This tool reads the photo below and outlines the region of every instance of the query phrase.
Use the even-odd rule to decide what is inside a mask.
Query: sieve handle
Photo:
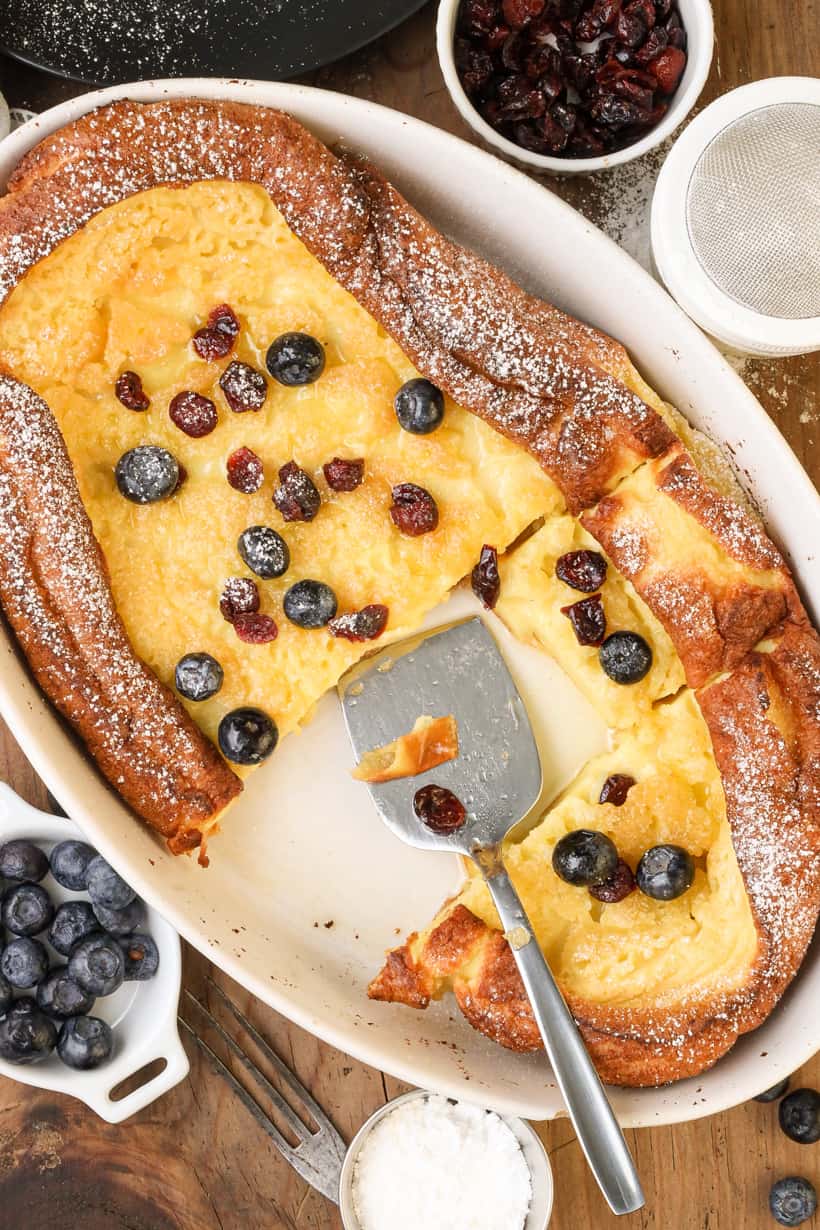
[[[625,1140],[575,1022],[538,944],[520,898],[502,862],[499,848],[474,852],[474,857],[487,883],[527,993],[549,1059],[579,1141],[595,1178],[613,1212],[619,1216],[641,1209],[645,1201],[639,1178]]]

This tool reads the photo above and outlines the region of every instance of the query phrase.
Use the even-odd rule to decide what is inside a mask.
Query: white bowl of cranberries
[[[462,117],[485,142],[507,159],[529,168],[562,175],[604,170],[639,157],[658,145],[680,125],[697,100],[709,73],[714,43],[712,11],[708,0],[441,0],[437,26],[437,50],[447,88]]]

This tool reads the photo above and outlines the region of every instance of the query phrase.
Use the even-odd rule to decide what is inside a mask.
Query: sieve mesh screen
[[[691,244],[701,265],[720,290],[744,306],[767,316],[793,320],[820,316],[820,107],[809,103],[787,103],[765,107],[748,114],[726,127],[705,149],[694,168],[687,192],[686,213]]]

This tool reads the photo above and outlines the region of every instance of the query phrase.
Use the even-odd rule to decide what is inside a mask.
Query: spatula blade
[[[468,852],[479,845],[494,844],[533,807],[540,795],[542,780],[540,757],[523,702],[495,641],[480,618],[474,617],[439,631],[396,644],[355,667],[338,683],[343,713],[356,758],[411,731],[418,717],[454,715],[458,726],[459,757],[416,776],[368,785],[383,820],[399,836],[413,846]],[[467,823],[453,835],[436,835],[418,820],[412,806],[416,790],[430,782],[448,788],[463,802],[468,814]]]

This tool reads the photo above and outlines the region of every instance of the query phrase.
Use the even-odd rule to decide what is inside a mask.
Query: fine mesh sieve
[[[758,108],[724,127],[702,152],[693,169],[686,196],[686,222],[692,248],[702,268],[720,290],[735,301],[763,315],[787,320],[803,320],[820,315],[820,106],[805,102],[788,102]]]

